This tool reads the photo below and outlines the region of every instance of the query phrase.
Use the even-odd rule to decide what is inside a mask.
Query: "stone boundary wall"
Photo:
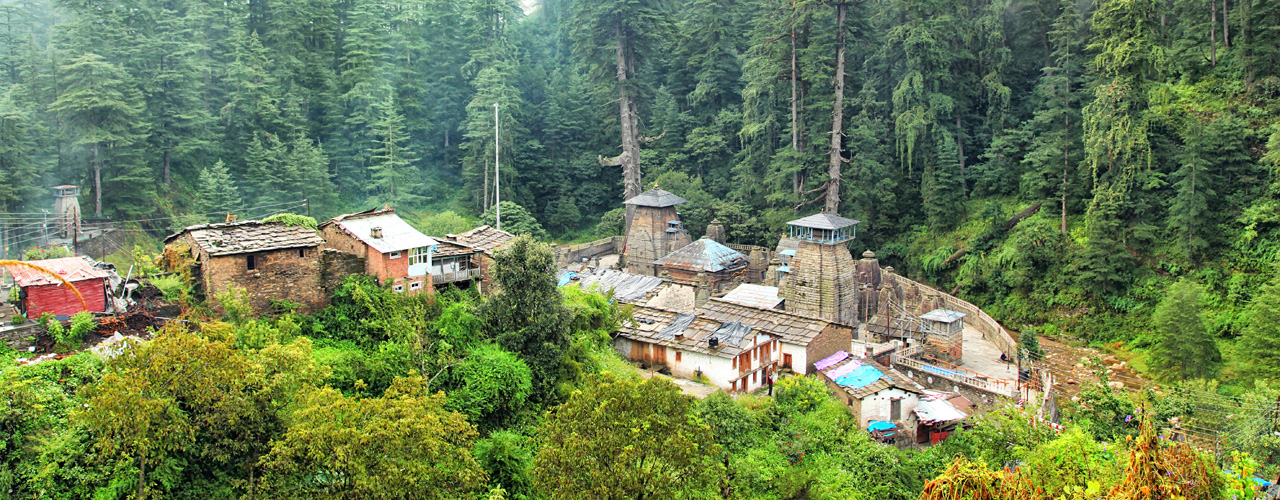
[[[916,308],[931,299],[941,303],[937,306],[968,314],[965,318],[966,325],[971,326],[981,332],[1004,353],[1012,357],[1016,356],[1017,344],[1010,333],[993,318],[976,306],[956,297],[910,279],[885,270],[883,283],[887,286],[895,282],[901,288],[915,288],[920,293],[908,294],[901,294],[897,299],[905,302],[909,308]]]
[[[41,333],[37,322],[29,320],[25,324],[16,326],[6,326],[0,329],[0,343],[6,344],[16,350],[24,351],[30,346],[35,345],[35,343],[27,339],[30,337],[39,337]]]
[[[558,246],[554,248],[557,262],[562,266],[572,263],[579,262],[584,258],[592,258],[603,255],[617,253],[621,253],[624,236],[614,236],[586,243],[566,246]]]
[[[324,248],[320,257],[321,269],[321,278],[326,298],[332,294],[347,276],[365,274],[365,260],[357,255],[329,248]]]

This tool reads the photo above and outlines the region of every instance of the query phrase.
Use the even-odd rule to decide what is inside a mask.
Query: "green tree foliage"
[[[471,422],[482,430],[495,429],[510,421],[526,406],[531,390],[531,373],[529,367],[513,354],[493,345],[488,345],[472,349],[465,360],[450,372],[451,384],[454,388],[449,391],[448,408],[466,415]]]
[[[1165,373],[1170,377],[1184,380],[1192,378],[1211,378],[1222,358],[1213,340],[1208,334],[1202,316],[1201,307],[1204,288],[1196,283],[1183,279],[1170,286],[1164,298],[1157,307],[1152,319],[1158,336],[1152,351],[1150,361],[1153,368]]]
[[[520,236],[503,246],[495,253],[492,271],[494,284],[501,292],[490,296],[481,307],[479,316],[488,335],[506,350],[517,354],[532,371],[532,395],[535,401],[548,401],[554,398],[562,360],[570,341],[569,322],[571,318],[556,283],[553,253],[546,244],[538,243],[528,236]]]
[[[419,188],[413,163],[417,160],[407,146],[408,137],[404,128],[403,118],[397,111],[394,101],[389,97],[377,107],[380,111],[377,120],[370,125],[373,130],[375,146],[369,150],[369,163],[370,175],[375,193],[368,201],[369,205],[389,204],[396,206],[408,205],[413,206],[420,204],[423,198],[417,192]]]
[[[358,498],[389,497],[434,499],[455,498],[477,492],[487,476],[470,451],[477,433],[461,414],[444,409],[445,395],[428,393],[421,377],[411,375],[396,380],[381,398],[348,398],[332,388],[318,389],[305,396],[292,416],[292,424],[262,460],[266,471],[263,484],[273,498],[313,498],[318,495],[334,498]]]
[[[231,214],[243,206],[239,191],[233,180],[229,170],[220,159],[212,166],[201,170],[198,182],[197,197],[197,206],[199,211],[204,214],[216,214],[220,213]]]
[[[1032,329],[1028,328],[1019,333],[1019,345],[1020,352],[1025,350],[1025,354],[1031,361],[1038,361],[1044,356],[1045,352],[1041,347],[1039,342],[1037,333]]]
[[[498,227],[498,216],[502,219],[501,230],[518,235],[528,235],[535,239],[541,240],[546,238],[547,234],[540,222],[525,208],[511,201],[502,201],[498,207],[492,207],[486,210],[480,217],[481,224]]]
[[[705,426],[694,415],[693,398],[681,394],[674,384],[654,378],[639,383],[617,379],[607,375],[593,380],[552,413],[538,430],[543,443],[534,461],[533,477],[535,486],[548,498],[559,499],[596,498],[614,499],[633,498],[668,498],[676,496],[704,496],[717,473],[717,464],[707,452],[717,449]]]
[[[1280,379],[1280,286],[1273,283],[1264,286],[1260,292],[1250,302],[1246,311],[1249,320],[1243,330],[1239,345],[1242,352],[1242,360],[1246,363],[1254,377],[1273,380]]]

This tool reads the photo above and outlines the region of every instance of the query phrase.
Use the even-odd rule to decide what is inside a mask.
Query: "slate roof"
[[[726,302],[749,307],[763,309],[775,309],[783,300],[779,295],[778,287],[747,283],[742,283],[720,298]]]
[[[481,251],[463,243],[452,241],[447,241],[437,240],[437,248],[432,252],[433,258],[473,255],[479,253]]]
[[[659,259],[655,263],[662,266],[696,272],[700,271],[711,272],[718,272],[728,269],[744,267],[749,264],[747,257],[741,253],[715,241],[704,237],[679,249]]]
[[[257,221],[240,222],[208,224],[189,227],[166,238],[164,243],[170,243],[183,234],[190,233],[197,245],[211,256],[222,256],[294,248],[318,247],[324,242],[315,229],[305,227],[288,226],[282,222],[265,223]]]
[[[384,209],[343,215],[325,222],[322,227],[335,224],[348,234],[381,253],[387,253],[437,245],[437,240],[425,235],[404,221],[390,209]],[[375,228],[381,228],[381,237],[374,237],[372,233]]]
[[[88,257],[81,256],[63,258],[27,261],[27,263],[45,268],[57,274],[64,279],[71,282],[108,278],[111,274],[108,270],[95,267],[95,262]],[[15,284],[20,287],[36,286],[53,284],[60,285],[61,283],[45,273],[24,267],[16,266],[6,266],[6,268],[13,277]]]
[[[703,316],[721,321],[737,321],[778,337],[783,342],[798,345],[806,345],[825,329],[831,327],[848,329],[849,327],[813,318],[798,315],[778,310],[755,308],[732,303],[720,298],[712,297],[702,308]]]
[[[590,274],[579,274],[579,285],[582,290],[590,290],[593,285],[598,286],[601,292],[606,292],[612,289],[614,293],[614,299],[621,302],[628,303],[644,298],[649,292],[664,283],[663,279],[651,276],[631,274],[613,269],[598,269]]]
[[[687,351],[698,352],[723,358],[730,359],[746,351],[738,345],[748,339],[753,330],[741,324],[723,323],[700,316],[635,305],[632,309],[632,320],[624,321],[619,330],[619,335],[634,340],[665,345]],[[720,340],[718,348],[711,348],[707,339],[715,335]],[[677,341],[676,334],[681,334],[681,338]]]
[[[831,230],[843,228],[855,225],[861,223],[859,221],[825,213],[819,213],[788,222],[789,225],[818,229]]]
[[[688,201],[665,190],[655,188],[623,201],[627,205],[631,205],[662,208],[685,203]]]
[[[446,235],[448,239],[469,245],[473,248],[482,251],[487,254],[491,254],[497,248],[514,238],[514,235],[487,225],[483,225],[466,232],[455,235]]]

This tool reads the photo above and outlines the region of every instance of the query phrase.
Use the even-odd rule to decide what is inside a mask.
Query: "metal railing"
[[[467,269],[456,271],[437,274],[431,273],[432,284],[441,284],[476,279],[480,277],[480,269]]]
[[[951,369],[934,365],[912,357],[921,353],[921,349],[918,345],[896,353],[891,356],[891,363],[896,366],[905,366],[932,375],[937,376],[980,390],[1007,397],[1016,397],[1019,393],[1015,383],[1011,380],[995,379],[979,377],[963,373],[958,369]]]

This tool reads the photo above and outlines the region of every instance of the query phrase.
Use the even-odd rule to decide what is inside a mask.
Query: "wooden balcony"
[[[471,280],[480,278],[481,274],[479,269],[465,269],[456,271],[446,272],[439,274],[431,274],[432,283],[436,285]]]

